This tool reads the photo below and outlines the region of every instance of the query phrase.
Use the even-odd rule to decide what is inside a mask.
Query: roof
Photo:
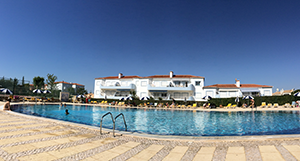
[[[190,75],[173,75],[173,78],[203,78],[205,77]],[[152,75],[154,76],[143,77],[146,78],[170,78],[170,75]]]
[[[283,94],[289,94],[293,92],[295,90],[293,89],[289,90],[285,90],[284,89]]]
[[[96,79],[119,79],[119,77],[117,76],[107,76],[109,77],[105,77],[95,78]],[[128,79],[139,78],[143,78],[139,76],[122,76],[121,79]]]
[[[84,85],[76,83],[71,83],[63,81],[58,81],[60,82],[55,82],[55,84],[61,83],[66,84],[68,84],[80,86],[84,86]]]
[[[282,95],[291,95],[291,94],[294,90],[295,89],[288,90],[284,90],[282,89],[281,91],[277,91],[271,95],[279,95],[277,96]]]
[[[281,95],[281,93],[282,92],[278,91],[272,94],[273,95]]]
[[[240,87],[238,87],[234,84],[213,84],[215,85],[205,86],[202,88],[272,88],[272,86],[265,85],[251,84],[241,84]]]
[[[121,79],[126,79],[141,78],[170,78],[170,75],[154,75],[152,76],[143,77],[137,76],[122,76]],[[205,78],[200,76],[186,75],[174,75],[173,78]],[[94,78],[97,79],[119,79],[119,77],[117,76],[108,76],[110,77],[106,77]]]

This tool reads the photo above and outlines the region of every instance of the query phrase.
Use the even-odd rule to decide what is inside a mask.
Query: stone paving
[[[104,135],[100,135],[99,130],[91,127],[46,119],[30,116],[23,116],[12,112],[0,111],[0,161],[7,160],[35,160],[39,161],[43,160],[81,160],[90,161],[99,160],[104,161],[106,160],[119,161],[127,160],[132,161],[141,161],[146,160],[157,161],[172,161],[181,160],[186,161],[193,160],[210,161],[208,160],[221,161],[225,160],[228,161],[234,160],[239,161],[274,161],[279,160],[293,161],[300,160],[300,136],[288,137],[258,137],[243,139],[243,137],[236,138],[232,137],[213,139],[193,139],[177,138],[145,137],[127,134],[122,135],[118,134],[114,138],[111,133],[105,132]]]

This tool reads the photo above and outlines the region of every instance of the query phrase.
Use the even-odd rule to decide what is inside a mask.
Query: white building
[[[83,88],[86,86],[77,83],[73,83],[69,82],[71,83],[67,82],[61,81],[59,82],[55,82],[57,90],[61,90],[61,92],[68,92],[68,88],[74,88],[75,92],[78,90],[76,89]]]
[[[145,77],[135,76],[124,76],[120,72],[118,76],[98,78],[95,79],[94,98],[104,98],[117,99],[129,96],[130,91],[135,91],[137,96],[141,98],[142,97],[149,96],[157,99],[161,98],[167,100],[173,98],[177,100],[194,100],[201,101],[203,96],[204,77],[199,76],[187,75],[175,75],[172,71],[167,75],[157,75]]]
[[[178,100],[204,101],[202,98],[207,95],[216,98],[224,98],[240,96],[246,95],[250,95],[254,96],[256,95],[267,96],[272,96],[272,86],[261,85],[251,84],[240,84],[240,81],[236,81],[236,84],[219,84],[208,86],[204,86],[205,78],[200,76],[186,75],[175,75],[172,71],[167,75],[157,75],[144,77],[136,76],[125,76],[121,73],[117,76],[104,77],[95,79],[94,94],[94,98],[120,99],[120,98],[129,96],[131,91],[135,91],[137,96],[141,98],[142,97],[148,96],[152,97],[156,99],[162,98],[164,100],[168,100],[173,98]]]
[[[272,96],[272,86],[265,85],[249,84],[241,84],[239,80],[238,81],[237,79],[235,84],[217,84],[208,86],[204,86],[204,91],[205,95],[208,95],[214,98],[224,98],[235,97],[240,96],[238,97],[247,96]]]

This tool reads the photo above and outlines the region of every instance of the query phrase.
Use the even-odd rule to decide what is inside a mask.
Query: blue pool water
[[[128,128],[128,131],[142,133],[165,135],[196,136],[232,136],[255,135],[295,134],[300,134],[300,111],[283,112],[285,111],[251,112],[209,112],[199,111],[195,112],[191,111],[171,110],[147,109],[123,108],[108,107],[68,105],[67,107],[61,107],[58,105],[16,105],[11,108],[16,112],[67,121],[90,125],[99,127],[101,118],[106,112],[111,112],[115,118],[120,113],[124,113]],[[110,116],[106,116],[103,121],[103,127],[106,128],[112,129],[113,125]],[[125,130],[123,120],[120,116],[116,122],[116,130]],[[70,115],[65,115],[65,109],[69,109]]]

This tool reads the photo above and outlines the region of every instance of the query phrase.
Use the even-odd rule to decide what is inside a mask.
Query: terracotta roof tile
[[[273,95],[281,95],[281,92],[279,91],[272,94]]]
[[[72,83],[72,85],[83,86],[84,86],[84,85],[76,83]]]
[[[140,78],[168,78],[171,76],[169,75],[155,75],[151,76],[142,77],[138,76],[124,76],[120,79],[125,79]],[[173,78],[203,78],[205,77],[190,75],[174,75]],[[106,77],[102,77],[96,78],[94,79],[119,79],[118,76],[110,76]]]
[[[205,77],[190,75],[173,75],[173,78],[203,78]],[[146,78],[170,78],[170,75],[152,75],[154,76],[143,77]]]
[[[215,85],[205,86],[202,88],[238,88],[240,87],[238,87],[234,84],[213,84]],[[241,83],[240,88],[260,88],[263,87],[261,88],[265,87],[272,88],[272,86],[265,85],[249,84],[242,84]]]
[[[105,77],[95,78],[96,79],[119,79],[119,77],[117,76],[107,76],[109,77]],[[121,79],[130,79],[137,78],[141,78],[143,77],[135,76],[122,76]]]
[[[294,91],[293,89],[289,90],[284,90],[283,93],[290,93]]]
[[[61,83],[65,84],[69,84],[81,86],[85,86],[77,83],[71,83],[63,81],[58,81],[60,82],[55,82],[55,84]]]

